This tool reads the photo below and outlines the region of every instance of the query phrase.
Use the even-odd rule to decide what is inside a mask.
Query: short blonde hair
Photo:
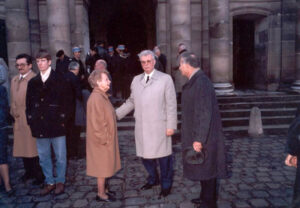
[[[97,86],[97,81],[101,81],[102,77],[102,74],[106,74],[109,78],[109,72],[106,70],[94,70],[90,75],[88,79],[88,81],[91,87],[94,88]]]

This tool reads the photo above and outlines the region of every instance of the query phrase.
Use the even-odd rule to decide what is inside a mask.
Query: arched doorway
[[[116,46],[121,43],[125,44],[132,55],[135,55],[142,50],[146,48],[153,48],[156,41],[155,10],[156,5],[155,1],[151,0],[91,0],[89,9],[90,35],[91,45],[100,40],[106,42],[106,45],[111,45]]]
[[[245,14],[243,15],[234,16],[233,21],[233,78],[236,89],[261,89],[265,88],[265,82],[267,79],[267,66],[268,50],[267,51],[268,44],[268,22],[266,17],[264,16],[256,14]]]

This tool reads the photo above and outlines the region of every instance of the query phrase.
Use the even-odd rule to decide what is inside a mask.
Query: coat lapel
[[[196,81],[198,77],[202,76],[203,72],[204,71],[200,70],[199,71],[195,73],[192,77],[183,87],[183,89],[185,89],[191,87],[195,81],[195,79]]]

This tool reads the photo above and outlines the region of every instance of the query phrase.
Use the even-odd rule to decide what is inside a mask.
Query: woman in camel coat
[[[113,201],[116,199],[105,190],[105,179],[112,176],[121,168],[120,161],[119,147],[117,133],[117,129],[115,111],[106,93],[110,86],[110,82],[107,71],[94,70],[89,77],[89,83],[94,88],[88,100],[87,107],[87,136],[86,143],[87,165],[87,175],[90,176],[97,177],[98,189],[98,193],[96,197],[96,201],[103,201],[108,202]]]

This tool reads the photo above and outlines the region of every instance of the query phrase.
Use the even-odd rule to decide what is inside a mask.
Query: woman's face
[[[107,92],[109,90],[111,81],[109,79],[107,75],[103,73],[101,75],[101,80],[98,80],[97,83],[98,86],[102,91]]]

